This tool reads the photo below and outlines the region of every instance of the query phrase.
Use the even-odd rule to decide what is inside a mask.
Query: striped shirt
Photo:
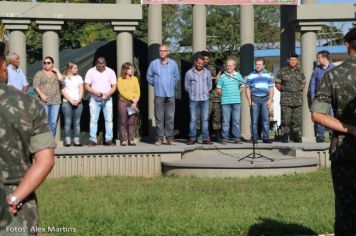
[[[242,87],[243,78],[242,77],[240,73],[236,72],[235,71],[232,75],[228,75],[224,72],[220,77],[218,81],[217,88],[221,89],[222,90],[221,99],[221,103],[222,105],[227,104],[232,104],[241,103],[240,92],[240,87]]]
[[[179,72],[178,67],[175,61],[169,58],[167,64],[163,64],[160,58],[158,58],[150,63],[147,73],[147,79],[148,83],[154,87],[154,95],[160,97],[174,97],[175,93],[175,87],[179,80]]]
[[[208,69],[204,68],[203,69],[200,73],[193,67],[193,68],[187,71],[185,75],[185,89],[189,94],[189,96],[190,100],[195,101],[205,101],[209,100],[209,93],[212,88],[212,83],[211,74]]]
[[[260,75],[255,69],[247,78],[247,80],[246,87],[250,89],[251,91],[252,96],[263,97],[268,95],[269,91],[269,89],[274,87],[273,77],[268,73],[264,71]]]

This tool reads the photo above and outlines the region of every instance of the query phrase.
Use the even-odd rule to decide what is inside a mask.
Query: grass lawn
[[[309,235],[333,232],[334,200],[330,173],[330,169],[322,169],[314,173],[289,175],[276,177],[253,177],[244,179],[232,178],[159,177],[155,178],[113,177],[78,177],[47,180],[37,192],[40,207],[41,227],[56,227],[75,228],[77,235],[252,235]],[[66,232],[62,235],[71,235]]]

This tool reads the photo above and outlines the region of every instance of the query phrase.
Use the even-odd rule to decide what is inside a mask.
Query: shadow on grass
[[[290,223],[291,224],[281,222],[276,220],[263,218],[258,219],[260,222],[251,226],[250,227],[247,235],[250,236],[269,236],[300,235],[317,235],[319,234],[308,228],[302,225]]]

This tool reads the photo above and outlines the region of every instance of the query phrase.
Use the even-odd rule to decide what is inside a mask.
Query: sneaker
[[[111,140],[110,140],[106,142],[105,145],[106,146],[115,146],[115,143]]]
[[[127,144],[130,146],[136,146],[136,143],[133,141],[131,141]]]
[[[273,142],[269,139],[263,139],[263,143],[271,144]]]
[[[97,144],[97,143],[91,140],[89,140],[88,146],[91,147],[98,145]]]
[[[176,145],[176,141],[175,143],[174,139],[168,139],[167,142],[168,145]]]
[[[74,146],[79,147],[79,146],[83,146],[83,144],[79,142],[75,143],[74,142]]]
[[[242,144],[242,143],[241,139],[237,139],[233,142],[236,144]]]
[[[226,145],[228,144],[227,140],[222,140],[221,144]]]
[[[127,142],[125,141],[123,141],[119,144],[122,146],[126,146],[127,144]]]
[[[160,146],[162,143],[161,139],[157,139],[154,144],[157,146]]]
[[[68,143],[64,142],[63,146],[64,144],[64,147],[70,147],[71,145],[71,143]]]
[[[196,141],[192,140],[190,140],[185,144],[189,145],[193,145],[196,144]]]
[[[211,145],[214,143],[209,140],[203,140],[202,144],[207,145]]]

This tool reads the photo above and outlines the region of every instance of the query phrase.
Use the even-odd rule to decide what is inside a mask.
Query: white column
[[[206,6],[204,5],[194,5],[193,8],[193,36],[192,49],[193,53],[199,51],[206,50]]]

